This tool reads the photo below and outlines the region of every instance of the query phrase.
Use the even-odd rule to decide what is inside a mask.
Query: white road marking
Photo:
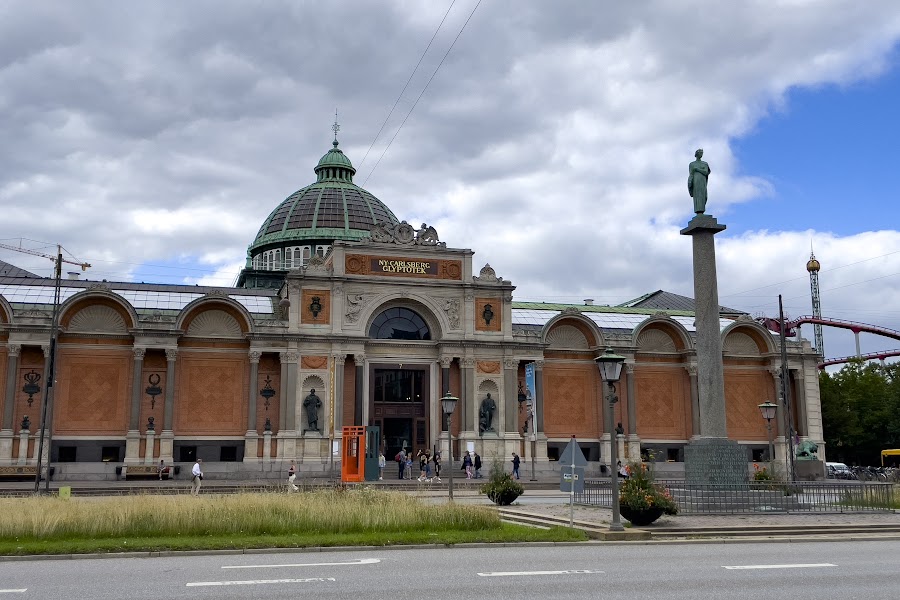
[[[817,564],[789,564],[757,565],[725,566],[723,566],[724,569],[733,570],[766,569],[776,569],[799,568],[835,567],[837,565],[829,563],[819,563]]]
[[[308,567],[329,566],[341,566],[362,565],[380,563],[380,559],[370,558],[356,560],[344,562],[305,563],[268,565],[269,564],[257,565],[244,565],[222,566],[223,569],[241,569],[264,568]]]
[[[559,570],[555,571],[528,571],[506,572],[493,572],[477,573],[478,576],[487,577],[520,576],[535,575],[557,575],[580,574],[601,574],[605,571],[595,570]]]
[[[190,582],[186,583],[186,587],[219,586],[244,585],[274,584],[281,583],[297,583],[320,582],[335,582],[336,578],[305,578],[301,579],[285,579],[263,580],[227,581],[195,582]]]
[[[27,588],[24,588],[20,589],[0,589],[0,593],[23,593],[27,591]]]

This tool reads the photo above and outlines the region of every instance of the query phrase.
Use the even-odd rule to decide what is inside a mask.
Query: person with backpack
[[[481,472],[482,464],[482,460],[479,454],[476,451],[474,454],[474,458],[473,462],[475,471],[474,478],[484,478]]]
[[[398,479],[402,480],[404,477],[406,458],[404,450],[401,448],[395,457],[395,460],[398,464],[399,470],[399,474]]]
[[[472,458],[468,450],[463,457],[463,469],[466,473],[466,479],[473,479],[473,463]]]

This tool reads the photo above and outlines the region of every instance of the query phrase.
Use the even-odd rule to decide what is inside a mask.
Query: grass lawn
[[[356,488],[291,494],[255,493],[216,496],[136,496],[95,499],[64,499],[44,496],[25,499],[0,499],[0,555],[60,554],[106,552],[312,547],[317,546],[379,546],[405,544],[450,544],[476,542],[586,541],[584,532],[560,527],[546,530],[502,523],[493,507],[428,504],[402,493]]]

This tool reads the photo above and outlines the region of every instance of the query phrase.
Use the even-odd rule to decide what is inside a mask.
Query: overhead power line
[[[375,170],[412,113],[415,108],[446,59],[477,9],[480,5],[482,0],[478,0],[478,2],[475,6],[444,55],[429,79],[391,139],[388,144],[363,182],[362,187],[364,187]]]

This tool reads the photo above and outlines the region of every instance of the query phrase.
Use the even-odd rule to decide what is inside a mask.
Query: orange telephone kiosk
[[[341,468],[342,482],[359,482],[364,481],[365,473],[365,466],[366,426],[344,426],[342,430],[342,443]]]

